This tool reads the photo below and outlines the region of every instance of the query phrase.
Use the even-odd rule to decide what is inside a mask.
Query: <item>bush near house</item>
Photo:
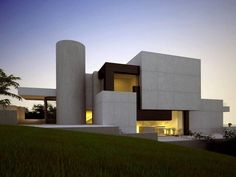
[[[230,155],[235,156],[236,156],[236,134],[232,129],[231,131],[230,125],[228,129],[227,127],[224,132],[224,138],[226,139],[220,140],[212,139],[208,141],[207,142],[207,150],[213,151],[216,152]]]
[[[216,152],[230,155],[235,156],[236,156],[236,137],[229,139],[218,140],[214,140],[207,142],[207,150],[213,151]]]
[[[19,126],[0,126],[0,176],[9,177],[41,177],[45,176],[52,177],[117,177],[155,177],[159,176],[166,177],[184,177],[188,176],[195,177],[207,177],[211,176],[218,177],[235,177],[236,158],[234,157],[206,151],[202,150],[187,148],[175,145],[148,140],[125,137],[95,134],[72,131],[49,129],[35,128]]]

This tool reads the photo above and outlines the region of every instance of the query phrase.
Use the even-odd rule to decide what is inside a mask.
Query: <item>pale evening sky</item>
[[[235,94],[236,83],[235,79],[236,75],[236,1],[234,0],[159,0],[78,0],[43,0],[39,1],[27,0],[0,0],[0,68],[4,69],[7,73],[22,77],[20,83],[22,87],[34,87],[55,88],[56,83],[55,64],[55,43],[60,40],[69,39],[82,42],[86,47],[86,70],[88,74],[99,69],[107,61],[121,63],[126,63],[142,50],[189,57],[201,59],[202,94],[202,98],[223,99],[226,104],[231,107],[231,112],[224,114],[224,123],[232,122],[236,125],[236,92]],[[32,102],[28,101],[20,102],[16,100],[11,100],[14,104],[31,107]]]

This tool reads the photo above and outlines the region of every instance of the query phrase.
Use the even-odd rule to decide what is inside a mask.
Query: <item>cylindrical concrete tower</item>
[[[57,124],[66,125],[85,124],[85,46],[79,42],[68,40],[63,40],[56,43],[56,91],[57,113]]]

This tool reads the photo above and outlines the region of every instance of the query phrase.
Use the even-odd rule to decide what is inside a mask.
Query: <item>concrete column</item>
[[[60,41],[56,43],[56,82],[57,112],[57,124],[67,125],[84,124],[85,122],[85,46],[79,42],[67,40]]]
[[[93,71],[92,80],[92,107],[93,111],[92,112],[93,120],[93,124],[98,124],[96,117],[95,110],[96,109],[95,106],[95,101],[96,95],[102,90],[103,82],[102,84],[101,80],[98,79],[98,73],[96,70],[94,73]]]

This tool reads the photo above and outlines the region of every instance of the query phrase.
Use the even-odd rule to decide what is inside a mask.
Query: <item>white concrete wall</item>
[[[26,108],[22,107],[17,107],[17,119],[18,123],[21,123],[25,121],[25,116]]]
[[[0,110],[0,125],[16,125],[18,123],[17,118],[17,111],[11,110]]]
[[[199,108],[201,96],[201,86],[200,61],[199,59],[195,59],[176,56],[162,54],[147,52],[140,52],[135,58],[131,60],[128,64],[133,64],[140,65],[141,73],[140,72],[141,93],[142,105],[142,109],[155,109],[178,110],[198,110]]]
[[[199,111],[190,111],[189,114],[189,129],[193,132],[201,132],[205,134],[211,134],[218,133],[222,133],[223,123],[223,101],[221,100],[214,100],[202,99],[201,102]]]
[[[135,133],[136,131],[136,93],[106,91],[102,91],[96,95],[95,102],[95,115],[96,119],[94,119],[94,123],[96,124],[107,125],[111,125],[118,126],[123,133]]]
[[[0,111],[3,111],[2,114],[3,115],[12,117],[11,116],[14,114],[10,112],[16,112],[17,123],[21,123],[25,121],[25,115],[26,109],[27,108],[13,105],[8,105],[6,106],[0,105]],[[13,119],[13,121],[14,123],[15,119],[14,121],[15,118],[10,118],[8,119],[11,121],[10,119]],[[3,120],[2,118],[2,122],[3,124]],[[4,112],[5,110],[5,114]]]
[[[85,78],[86,82],[85,90],[86,96],[85,95],[86,99],[86,109],[90,109],[91,111],[92,107],[92,97],[93,93],[92,95],[93,90],[93,86],[92,84],[93,80],[92,76],[94,75],[90,74],[86,74],[86,80]]]
[[[85,46],[79,42],[67,40],[60,41],[56,43],[56,85],[57,107],[57,124],[67,125],[80,124],[85,123],[85,109],[86,105],[85,100]]]
[[[95,113],[96,107],[95,102],[96,96],[102,89],[102,84],[103,84],[101,80],[98,79],[98,73],[97,71],[93,72],[92,79],[92,107],[93,105],[92,113],[93,121],[94,119],[96,123],[96,117]]]
[[[127,64],[132,65],[136,65],[141,66],[141,64],[142,52],[141,52],[137,54],[134,58],[130,60]]]

